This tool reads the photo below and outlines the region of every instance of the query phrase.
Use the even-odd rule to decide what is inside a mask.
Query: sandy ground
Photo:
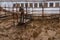
[[[12,21],[11,20],[2,22],[1,24],[0,22],[0,40],[60,40],[60,20],[54,19],[52,20],[36,20],[32,21],[25,26],[14,26]]]

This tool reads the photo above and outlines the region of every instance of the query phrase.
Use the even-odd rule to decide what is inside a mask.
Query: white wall
[[[48,3],[48,8],[44,8],[44,14],[59,14],[59,8],[49,8],[49,3],[54,3],[54,5],[53,6],[55,7],[56,0],[55,3],[54,1],[50,1],[46,3]],[[29,9],[28,13],[31,14],[36,14],[37,15],[42,14],[42,8],[27,8],[28,11]],[[9,2],[5,3],[0,3],[3,5],[0,5],[4,7],[5,5],[6,3],[6,5],[9,4],[9,7],[12,6],[13,3],[17,3],[15,2],[11,3],[12,2],[8,3]],[[39,2],[27,2],[30,3],[41,3]],[[7,10],[11,10],[12,11],[13,10],[12,8],[8,9],[7,7]],[[25,2],[16,2],[18,3],[27,3]],[[26,10],[26,8],[23,9]],[[58,1],[59,2],[60,4],[60,1]],[[17,9],[14,9],[14,11],[15,10]],[[19,10],[19,9],[18,8],[18,10]]]

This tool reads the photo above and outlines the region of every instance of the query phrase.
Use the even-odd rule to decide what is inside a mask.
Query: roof
[[[60,0],[46,0],[49,1],[60,1]]]
[[[60,0],[0,0],[0,2],[36,2],[47,1],[60,1]]]
[[[46,0],[0,0],[0,2],[38,2],[41,1],[39,2],[44,1]]]

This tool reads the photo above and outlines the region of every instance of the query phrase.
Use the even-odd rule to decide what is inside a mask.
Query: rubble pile
[[[12,25],[8,27],[6,25],[5,27],[3,26],[0,27],[0,40],[60,40],[60,21],[58,20],[33,20],[35,21],[31,21],[28,25],[27,23],[26,27],[22,26],[17,27],[19,26],[14,27],[13,25]],[[8,23],[11,24],[13,23]]]

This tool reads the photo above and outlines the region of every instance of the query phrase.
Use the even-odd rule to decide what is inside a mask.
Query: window
[[[24,5],[25,4],[21,3],[21,7],[24,7]]]
[[[50,7],[53,7],[53,3],[50,3]]]
[[[48,3],[44,3],[44,6],[45,8],[48,7]]]
[[[42,3],[39,3],[39,7],[42,7]]]
[[[36,4],[38,3],[34,3],[34,6],[36,9],[38,5]]]
[[[30,3],[29,6],[32,7],[33,7],[33,3]]]
[[[28,3],[25,3],[25,7],[28,7]]]
[[[59,3],[55,3],[55,7],[59,7]]]
[[[13,7],[15,7],[15,4],[13,4]]]
[[[14,4],[13,3],[13,7],[20,7],[20,4],[18,3]]]

